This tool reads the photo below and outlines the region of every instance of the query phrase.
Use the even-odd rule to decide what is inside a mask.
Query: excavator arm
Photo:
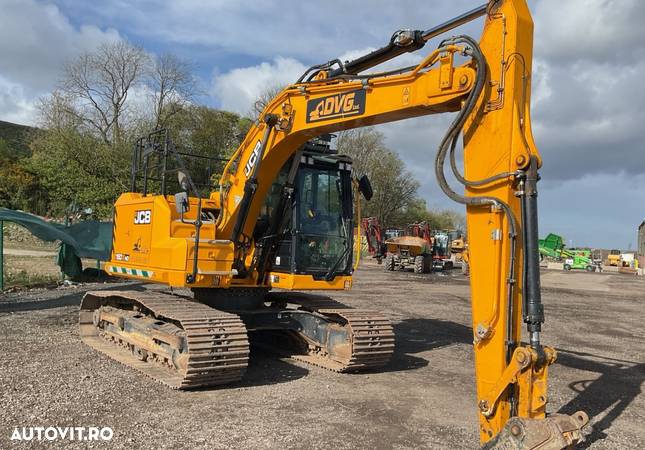
[[[310,68],[298,82],[285,88],[269,103],[225,169],[218,198],[221,206],[216,235],[231,240],[235,246],[234,266],[240,278],[262,283],[252,265],[255,248],[251,239],[260,208],[277,173],[305,142],[322,134],[432,114],[457,112],[436,153],[428,142],[428,155],[435,154],[435,172],[441,188],[450,198],[466,206],[472,298],[472,317],[481,441],[489,448],[564,448],[581,440],[581,428],[588,420],[585,414],[546,416],[548,367],[556,359],[556,351],[541,344],[540,334],[544,316],[540,295],[537,237],[537,183],[541,157],[533,141],[530,118],[533,23],[525,0],[494,0],[426,32],[405,30],[395,33],[387,46],[351,62],[334,61]],[[470,20],[484,16],[484,28],[479,42],[465,35],[445,39],[416,66],[385,73],[361,74],[366,70],[403,53],[420,49],[426,41]],[[463,138],[463,174],[457,164],[456,149],[459,138]],[[446,164],[463,186],[458,189],[449,184],[445,174]],[[522,322],[526,327],[527,344],[522,342]]]

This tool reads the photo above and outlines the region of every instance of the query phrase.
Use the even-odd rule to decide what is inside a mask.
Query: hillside
[[[0,151],[4,147],[8,150],[8,154],[13,160],[30,154],[30,150],[28,144],[31,133],[36,130],[36,128],[12,123],[4,121],[0,121]]]

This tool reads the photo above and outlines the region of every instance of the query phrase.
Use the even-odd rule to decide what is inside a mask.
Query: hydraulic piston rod
[[[423,32],[422,36],[425,41],[429,40],[437,36],[455,28],[478,18],[486,14],[488,4],[484,4],[480,6],[462,14]]]
[[[523,309],[524,321],[527,325],[530,336],[531,347],[538,348],[540,344],[539,334],[541,330],[541,325],[544,321],[544,309],[541,301],[538,238],[537,196],[538,164],[536,157],[532,156],[529,165],[524,182],[524,190],[521,200],[522,219],[523,223],[525,268],[523,300]]]
[[[344,68],[339,68],[331,71],[329,75],[331,77],[340,75],[345,73],[350,74],[356,74],[363,71],[408,52],[417,50],[424,46],[425,42],[437,36],[480,17],[486,14],[488,3],[466,12],[443,23],[424,31],[411,31],[410,39],[402,43],[396,40],[396,36],[403,31],[395,33],[389,44],[344,64]]]

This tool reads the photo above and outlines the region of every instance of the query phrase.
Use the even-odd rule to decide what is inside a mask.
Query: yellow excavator
[[[485,448],[560,449],[579,443],[587,417],[583,411],[573,415],[547,414],[547,372],[557,355],[553,348],[543,345],[540,337],[544,315],[540,294],[536,188],[541,158],[531,134],[530,107],[533,23],[525,0],[493,0],[429,30],[398,30],[386,46],[351,61],[334,60],[309,68],[295,83],[286,87],[268,104],[224,168],[218,187],[207,193],[194,180],[178,152],[161,131],[140,140],[134,153],[131,191],[121,195],[115,205],[113,250],[106,268],[111,274],[168,286],[172,289],[88,292],[81,303],[80,326],[83,342],[173,388],[184,389],[236,382],[243,376],[249,358],[249,338],[254,336],[300,360],[340,372],[375,368],[387,363],[394,349],[393,327],[387,318],[376,311],[351,309],[324,296],[307,294],[300,291],[351,289],[353,268],[354,183],[366,198],[372,194],[368,179],[354,180],[351,159],[332,153],[322,136],[342,130],[441,113],[457,113],[436,150],[428,147],[428,154],[435,154],[434,169],[439,185],[450,198],[466,207],[468,232],[474,350],[481,443]],[[422,50],[427,41],[481,16],[485,22],[479,41],[462,34],[445,38],[415,66],[370,73],[371,69],[404,53]],[[462,187],[454,189],[445,178],[446,164]],[[463,138],[463,174],[456,160],[459,137]]]

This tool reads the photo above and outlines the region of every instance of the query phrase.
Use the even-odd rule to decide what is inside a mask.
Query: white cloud
[[[645,40],[645,28],[642,23],[645,13],[645,2],[638,0],[569,0],[565,1],[543,0],[536,3],[534,10],[534,21],[536,25],[536,35],[540,37],[535,42],[536,53],[555,61],[567,62],[582,59],[602,63],[612,60],[620,59],[623,63],[625,56],[643,55],[644,51],[642,44]]]
[[[343,62],[350,61],[364,55],[374,51],[377,48],[373,47],[369,47],[362,49],[352,50],[346,51],[337,58]]]
[[[62,66],[66,61],[83,52],[97,47],[100,43],[119,39],[119,33],[113,29],[102,30],[92,25],[73,26],[55,5],[42,3],[32,0],[3,0],[0,20],[0,67],[2,106],[0,110],[0,119],[17,121],[28,124],[34,124],[35,116],[35,104],[38,97],[47,93],[53,88],[59,76]]]
[[[0,109],[1,119],[6,121],[23,124],[30,124],[35,123],[37,114],[33,99],[26,96],[22,85],[9,81],[0,74]]]
[[[347,48],[360,48],[385,45],[394,31],[400,28],[424,29],[477,5],[477,0],[453,0],[449,2],[433,2],[432,6],[421,8],[416,0],[401,0],[397,3],[386,0],[371,0],[368,8],[364,2],[349,2],[341,0],[331,0],[325,3],[301,1],[266,0],[251,9],[248,2],[215,1],[207,0],[188,0],[180,2],[169,2],[162,0],[150,0],[143,6],[130,5],[122,8],[122,0],[113,0],[102,2],[85,2],[80,7],[90,15],[107,15],[123,24],[128,30],[141,36],[189,45],[196,45],[261,57],[265,59],[287,52],[300,60],[312,58],[322,61],[336,57]]]
[[[645,91],[640,86],[645,75],[645,28],[641,25],[645,17],[645,2],[634,0],[573,0],[557,3],[551,0],[542,0],[534,4],[535,37],[534,42],[535,52],[533,72],[533,126],[537,144],[544,159],[542,190],[568,183],[566,195],[583,203],[593,190],[615,191],[616,179],[642,178],[645,174],[645,160],[642,156],[642,125],[645,121]],[[608,216],[620,216],[628,199],[621,194],[619,201],[604,204]],[[572,219],[571,223],[583,230],[596,211],[579,211],[579,219]],[[635,228],[640,221],[629,224]]]
[[[255,66],[235,69],[226,73],[213,76],[212,93],[219,101],[223,109],[243,114],[248,113],[259,96],[267,89],[292,83],[307,69],[301,62],[291,58],[276,57],[272,62],[264,62]]]
[[[295,82],[304,72],[309,67],[295,58],[277,57],[270,62],[263,62],[254,66],[237,68],[223,74],[216,73],[213,77],[211,93],[219,102],[221,108],[243,114],[248,113],[259,96],[266,90],[278,86],[283,86]],[[375,67],[372,71],[382,71],[416,64],[421,60],[421,56],[417,54],[403,54],[397,58]],[[364,49],[347,51],[338,57],[342,62],[355,59],[376,49],[370,47]]]

